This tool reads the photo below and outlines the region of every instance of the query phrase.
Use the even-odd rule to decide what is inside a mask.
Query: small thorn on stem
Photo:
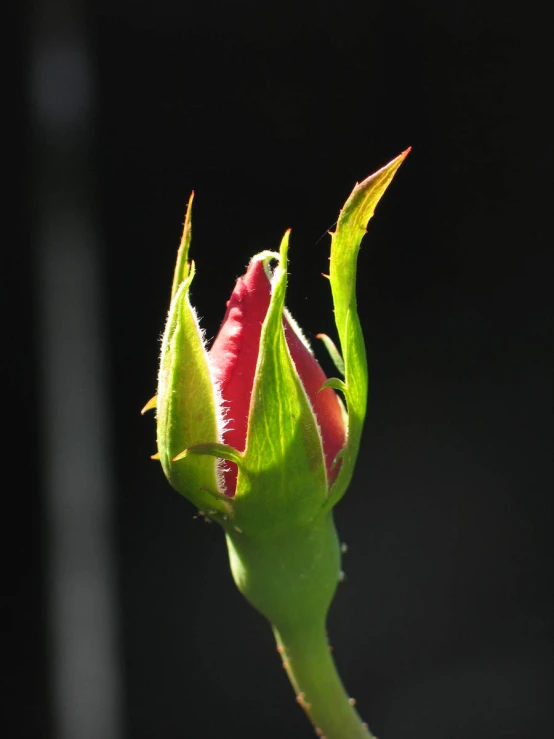
[[[306,698],[305,693],[301,692],[296,697],[297,702],[298,702],[305,711],[310,711],[308,710],[312,707],[310,703],[306,701]]]

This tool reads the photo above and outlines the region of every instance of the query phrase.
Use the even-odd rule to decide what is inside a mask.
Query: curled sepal
[[[283,313],[287,281],[287,256],[289,231],[281,242],[279,260],[272,277],[272,292],[270,304],[262,328],[258,358],[250,406],[247,437],[242,466],[238,470],[237,491],[235,497],[236,522],[245,531],[264,537],[310,521],[320,512],[322,504],[327,495],[327,476],[321,438],[310,402],[291,358],[283,327]]]
[[[348,394],[348,390],[346,385],[344,381],[338,378],[329,378],[321,387],[319,391],[321,391],[329,387],[339,391],[345,395],[345,398]]]
[[[328,352],[330,357],[339,373],[344,376],[345,372],[344,361],[338,349],[335,344],[329,336],[325,334],[316,334],[316,338],[320,339],[323,343]]]
[[[181,275],[186,275],[173,296],[163,338],[158,382],[157,405],[157,438],[159,458],[166,476],[173,487],[201,509],[208,508],[226,513],[228,506],[217,496],[221,491],[216,458],[212,456],[191,454],[180,460],[174,460],[182,451],[201,443],[219,443],[219,429],[216,396],[201,332],[196,315],[189,301],[189,289],[194,276],[194,263],[184,266],[181,248],[176,270]],[[186,217],[190,224],[190,207]]]
[[[190,455],[205,455],[233,462],[240,467],[243,461],[241,453],[233,447],[228,445],[217,443],[202,443],[190,447],[184,450],[173,459],[174,463]]]
[[[330,266],[330,278],[336,324],[344,362],[345,388],[344,392],[347,403],[348,419],[348,438],[343,453],[340,471],[331,489],[327,505],[332,506],[342,497],[351,479],[359,447],[366,409],[368,381],[367,364],[363,336],[357,310],[356,291],[357,260],[361,241],[366,232],[366,228],[378,202],[391,182],[396,172],[411,149],[407,149],[383,168],[356,185],[341,211],[338,220],[336,230],[332,235]]]

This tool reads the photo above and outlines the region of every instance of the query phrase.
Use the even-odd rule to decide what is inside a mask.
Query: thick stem
[[[283,662],[297,695],[297,699],[310,718],[319,736],[328,739],[372,739],[371,735],[353,707],[354,702],[347,694],[337,673],[325,632],[326,616],[340,576],[340,548],[331,513],[327,512],[303,526],[294,526],[276,534],[253,537],[246,532],[238,532],[235,526],[228,524],[227,539],[232,573],[239,590],[272,624]]]
[[[354,708],[354,700],[348,696],[338,674],[330,649],[323,625],[314,625],[306,629],[297,629],[285,631],[274,629],[278,650],[281,655],[284,667],[295,690],[298,702],[313,723],[317,735],[324,739],[375,739]]]

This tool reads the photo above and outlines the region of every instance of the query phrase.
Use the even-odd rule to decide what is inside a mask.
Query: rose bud
[[[331,512],[346,490],[353,474],[361,437],[367,403],[367,369],[364,342],[356,304],[356,275],[359,246],[374,210],[408,151],[356,186],[341,211],[332,237],[329,278],[340,351],[327,336],[321,336],[343,378],[326,378],[298,326],[285,309],[289,231],[285,234],[278,253],[263,252],[253,257],[244,276],[236,282],[220,329],[209,352],[188,295],[196,268],[188,259],[191,237],[191,195],[175,271],[170,306],[162,343],[157,395],[144,409],[157,408],[157,457],[170,484],[225,530],[233,576],[240,591],[273,625],[279,644],[304,646],[315,632],[323,634],[326,614],[340,577],[340,550]],[[295,686],[302,678],[290,674]]]

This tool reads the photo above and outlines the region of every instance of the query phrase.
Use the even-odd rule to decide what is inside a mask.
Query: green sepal
[[[367,363],[363,335],[357,311],[356,290],[357,260],[362,239],[366,232],[366,227],[379,201],[410,150],[409,148],[384,167],[355,186],[339,215],[336,231],[331,234],[330,280],[334,307],[335,321],[339,337],[344,365],[345,387],[343,391],[347,402],[348,422],[347,442],[343,451],[340,471],[331,489],[326,508],[334,506],[344,494],[352,477],[359,448],[366,410],[368,385]]]
[[[194,197],[194,190],[189,197],[182,234],[177,256],[176,265],[173,278],[171,296],[171,302],[174,298],[181,285],[188,277],[190,273],[191,266],[188,260],[188,256],[190,248],[191,238],[191,229],[192,205]]]
[[[202,443],[189,447],[173,458],[174,463],[190,455],[205,455],[228,461],[232,461],[240,467],[243,461],[242,455],[238,450],[231,446],[219,443]]]
[[[284,333],[282,320],[287,282],[287,258],[289,231],[281,241],[279,263],[273,274],[271,302],[262,327],[259,353],[250,406],[246,446],[238,473],[237,488],[234,500],[235,520],[241,529],[256,536],[267,537],[313,520],[318,514],[327,495],[327,478],[322,444],[314,413],[290,356]]]
[[[339,391],[345,395],[346,398],[348,391],[347,387],[344,381],[338,378],[330,378],[325,381],[321,387],[318,392],[320,392],[326,388],[331,388]]]
[[[157,405],[157,440],[159,457],[165,474],[171,485],[199,508],[210,508],[226,513],[229,507],[219,498],[220,488],[216,459],[212,456],[192,454],[178,461],[173,461],[182,451],[200,443],[219,442],[219,435],[216,399],[202,336],[195,313],[189,301],[189,289],[194,277],[194,264],[186,262],[190,240],[190,201],[179,253],[172,292],[172,299],[163,338],[158,382]],[[176,279],[184,276],[183,280],[175,290]]]
[[[330,337],[325,334],[317,334],[316,338],[320,339],[323,343],[328,352],[330,357],[339,373],[344,376],[345,372],[344,361],[338,349],[335,344]]]

